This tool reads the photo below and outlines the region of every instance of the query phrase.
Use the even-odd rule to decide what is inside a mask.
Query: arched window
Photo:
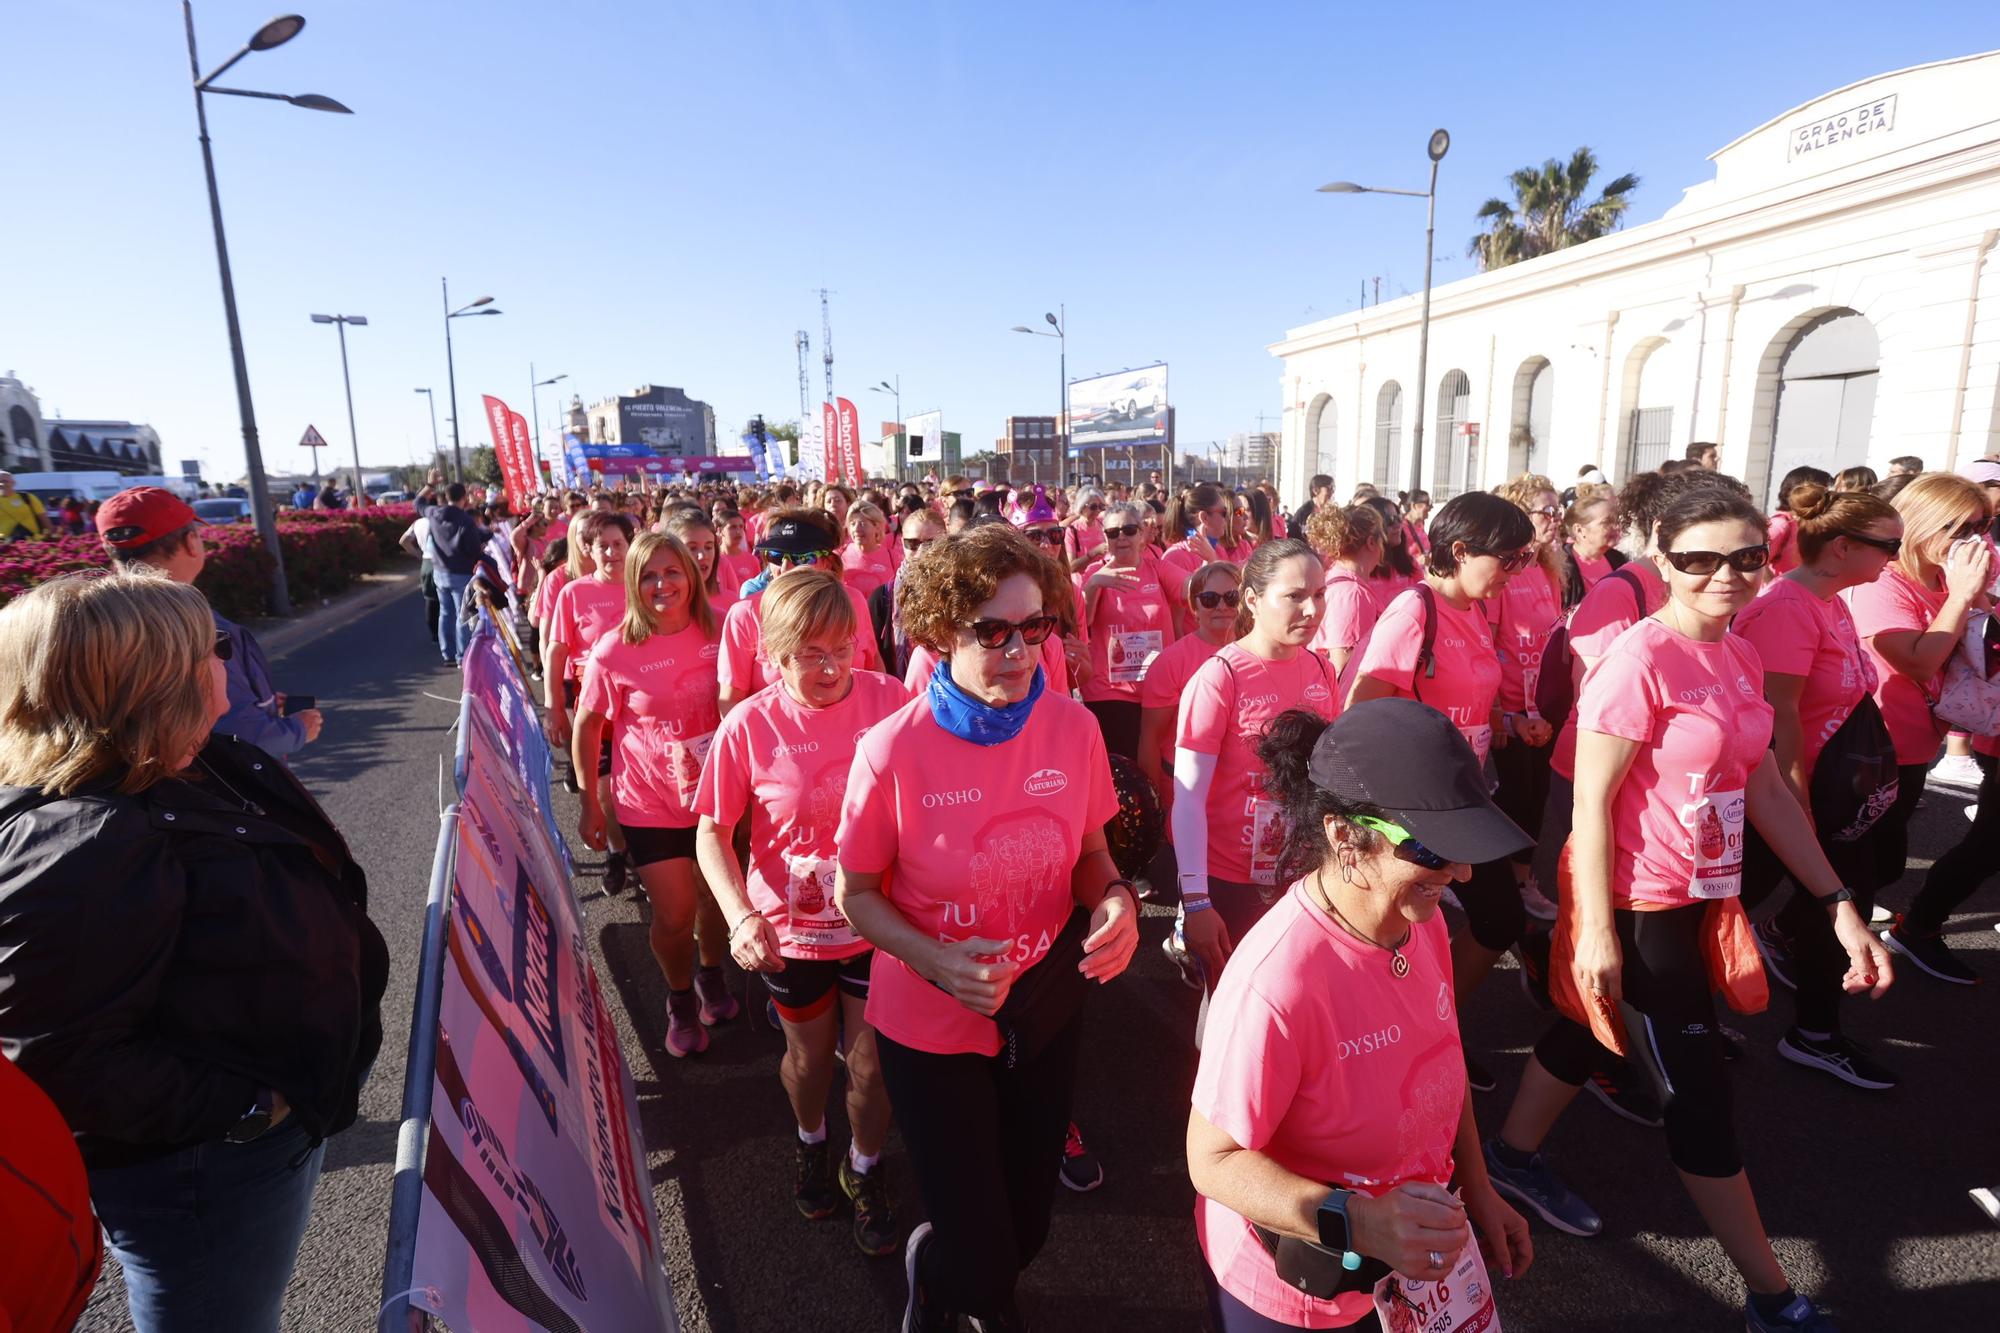
[[[1753,444],[1750,486],[1771,508],[1776,506],[1775,487],[1793,467],[1810,464],[1832,473],[1867,462],[1878,376],[1879,342],[1869,319],[1850,309],[1837,309],[1815,316],[1787,337],[1783,331],[1773,345],[1783,347],[1776,368],[1777,389],[1771,440],[1767,451]]]
[[[1668,345],[1668,339],[1655,337],[1642,340],[1628,355],[1624,379],[1626,412],[1624,424],[1626,475],[1655,470],[1668,459],[1672,450],[1673,414],[1669,358],[1660,354]]]
[[[1553,402],[1554,371],[1547,358],[1536,356],[1524,361],[1515,374],[1513,407],[1508,438],[1509,450],[1507,469],[1510,476],[1526,473],[1548,474],[1553,456],[1550,438]]]
[[[1309,475],[1320,474],[1336,477],[1337,437],[1338,412],[1336,402],[1329,395],[1320,395],[1313,403],[1308,416],[1307,452],[1312,461]]]
[[[1402,434],[1403,395],[1399,384],[1392,379],[1383,385],[1378,394],[1375,421],[1375,444],[1372,480],[1378,488],[1393,494],[1404,469]]]
[[[1428,488],[1435,504],[1439,504],[1469,488],[1477,488],[1479,473],[1478,443],[1476,437],[1461,434],[1458,427],[1466,421],[1470,408],[1470,379],[1463,370],[1452,369],[1440,380],[1435,418],[1436,434],[1433,452],[1435,467]]]

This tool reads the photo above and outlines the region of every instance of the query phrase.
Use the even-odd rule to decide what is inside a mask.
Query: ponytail
[[[1318,871],[1325,863],[1331,848],[1323,828],[1329,816],[1351,821],[1358,816],[1381,817],[1383,812],[1372,804],[1347,801],[1313,783],[1308,769],[1316,742],[1331,723],[1308,709],[1290,709],[1270,723],[1256,749],[1264,771],[1263,788],[1278,801],[1285,824],[1285,836],[1276,871],[1278,883],[1288,883]],[[1365,855],[1379,848],[1380,834],[1361,826],[1349,825],[1354,847]]]

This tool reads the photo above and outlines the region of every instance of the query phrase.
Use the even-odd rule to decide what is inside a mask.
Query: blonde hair
[[[218,632],[203,595],[158,573],[136,571],[105,575],[69,574],[36,586],[0,610],[0,784],[35,788],[63,797],[114,773],[119,792],[138,792],[177,772],[187,754],[199,749],[214,724],[209,672]]]
[[[845,584],[835,575],[806,567],[781,574],[769,584],[760,604],[760,630],[765,657],[774,664],[797,652],[804,644],[821,639],[844,641],[852,638],[857,631],[857,618]]]
[[[648,530],[635,539],[627,555],[623,569],[626,607],[619,631],[623,642],[633,645],[643,643],[659,630],[659,617],[640,592],[644,571],[655,555],[666,549],[680,562],[687,581],[691,623],[699,627],[704,638],[713,641],[718,637],[714,613],[705,592],[696,560],[682,541],[674,535]]]
[[[1914,579],[1920,578],[1921,564],[1941,564],[1922,555],[1923,550],[1934,538],[1949,532],[1969,520],[1986,518],[1990,512],[1982,489],[1973,482],[1948,472],[1930,472],[1919,475],[1898,493],[1892,504],[1905,523],[1904,543],[1896,562]]]
[[[695,506],[681,506],[670,511],[661,518],[660,525],[669,534],[685,542],[687,533],[696,529],[708,531],[712,537],[716,536],[716,525],[707,512]],[[721,563],[719,546],[713,558],[708,576],[701,586],[710,594],[721,592],[719,578]]]
[[[870,501],[858,500],[851,504],[846,517],[846,523],[850,528],[859,520],[872,520],[886,529],[887,519],[881,507]]]
[[[1560,507],[1560,495],[1550,478],[1540,474],[1524,473],[1498,487],[1497,493],[1514,504],[1533,520],[1533,503],[1544,494],[1552,496]],[[1567,514],[1558,517],[1556,538],[1540,545],[1536,561],[1550,581],[1559,602],[1565,579],[1560,546]]]

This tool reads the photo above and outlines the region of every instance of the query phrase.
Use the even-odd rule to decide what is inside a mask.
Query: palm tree
[[[1589,147],[1578,147],[1566,165],[1553,157],[1538,167],[1520,167],[1508,177],[1515,201],[1491,198],[1476,213],[1486,229],[1469,241],[1468,254],[1489,270],[1604,236],[1619,226],[1640,180],[1634,173],[1622,175],[1605,186],[1595,199],[1585,202],[1599,163]]]

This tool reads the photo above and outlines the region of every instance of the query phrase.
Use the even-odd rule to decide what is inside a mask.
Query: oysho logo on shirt
[[[1722,687],[1718,684],[1709,684],[1678,692],[1677,697],[1682,703],[1699,704],[1719,694]],[[1747,680],[1741,686],[1748,692]]]
[[[1069,781],[1067,774],[1055,768],[1043,768],[1029,775],[1023,785],[1024,793],[1033,796],[1053,796],[1065,790]]]
[[[1244,709],[1259,708],[1275,704],[1279,701],[1279,695],[1274,692],[1261,694],[1245,696],[1240,700],[1240,707]]]
[[[770,759],[775,760],[785,757],[819,752],[819,741],[807,741],[795,744],[779,744],[772,747]]]
[[[1404,1035],[1400,1024],[1392,1024],[1384,1028],[1350,1039],[1340,1039],[1337,1046],[1337,1058],[1343,1061],[1351,1057],[1376,1053],[1402,1041]]]
[[[948,791],[924,793],[920,799],[921,808],[930,809],[948,808],[977,803],[983,800],[983,790],[975,788],[948,790]]]

